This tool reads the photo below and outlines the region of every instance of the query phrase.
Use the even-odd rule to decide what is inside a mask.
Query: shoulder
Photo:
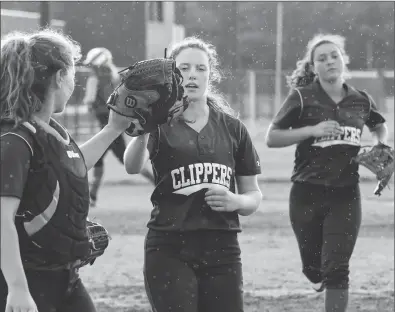
[[[32,156],[34,153],[34,140],[33,136],[36,130],[30,123],[25,123],[14,128],[11,124],[2,124],[0,127],[2,145],[12,145],[19,150],[24,147],[28,149]]]
[[[239,118],[235,116],[232,116],[228,114],[220,112],[226,128],[227,128],[229,134],[240,143],[246,136],[249,136],[249,132],[247,127],[243,121]]]

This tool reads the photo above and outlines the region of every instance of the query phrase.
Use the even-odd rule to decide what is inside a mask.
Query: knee
[[[349,264],[346,262],[336,262],[332,261],[325,265],[322,272],[323,282],[326,288],[335,289],[347,289],[349,285]]]
[[[309,281],[315,284],[322,282],[322,277],[321,270],[322,269],[311,266],[307,266],[303,268],[303,274],[306,276]]]

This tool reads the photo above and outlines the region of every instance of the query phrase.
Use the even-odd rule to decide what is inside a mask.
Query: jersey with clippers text
[[[310,85],[294,89],[285,101],[283,105],[273,120],[273,127],[280,129],[299,128],[316,125],[324,121],[333,120],[338,122],[343,130],[342,134],[335,136],[311,137],[297,144],[295,155],[294,168],[291,181],[306,182],[336,187],[356,184],[359,180],[358,164],[351,160],[358,154],[360,149],[362,132],[365,124],[368,128],[372,128],[386,121],[378,111],[374,100],[366,93],[358,90],[349,85],[345,84],[343,86],[347,94],[339,103],[335,103],[325,91],[317,80]]]
[[[249,134],[245,126],[241,121],[226,114],[210,108],[208,122],[199,133],[194,130],[183,119],[175,119],[169,124],[161,125],[156,132],[150,134],[148,148],[156,182],[156,187],[151,197],[153,208],[148,227],[156,230],[173,231],[216,230],[241,231],[237,212],[217,212],[211,209],[205,202],[205,193],[211,186],[220,187],[236,193],[235,177],[261,174],[260,161]]]

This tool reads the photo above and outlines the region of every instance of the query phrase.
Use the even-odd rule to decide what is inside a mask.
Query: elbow
[[[131,175],[138,174],[140,173],[141,169],[142,168],[138,168],[135,166],[133,166],[129,164],[125,163],[124,167],[127,173]]]
[[[131,175],[138,174],[140,173],[141,169],[140,167],[133,164],[132,162],[128,161],[127,157],[124,157],[124,167],[126,172]]]
[[[266,146],[269,148],[274,148],[278,146],[275,144],[275,140],[274,140],[271,132],[268,132],[268,133],[265,139]]]

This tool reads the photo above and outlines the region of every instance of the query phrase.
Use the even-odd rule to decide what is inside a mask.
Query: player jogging
[[[293,183],[290,193],[289,208],[291,223],[299,246],[304,275],[313,283],[321,283],[321,290],[326,289],[325,304],[325,312],[346,312],[348,301],[349,273],[349,263],[357,238],[361,222],[361,198],[359,184],[358,164],[351,160],[359,153],[362,131],[365,124],[369,128],[376,142],[385,142],[387,137],[387,128],[383,116],[378,112],[375,104],[370,95],[354,88],[345,82],[345,76],[348,60],[344,47],[345,38],[337,35],[317,35],[308,43],[307,52],[303,60],[297,62],[297,67],[289,78],[290,93],[269,127],[266,140],[269,147],[280,148],[296,144],[294,172],[291,179]]]
[[[241,229],[238,215],[249,215],[256,211],[261,200],[261,194],[257,181],[257,176],[261,171],[259,159],[247,130],[241,121],[233,116],[233,112],[220,95],[214,92],[210,85],[220,79],[217,56],[214,47],[197,38],[185,38],[173,47],[170,57],[174,58],[183,78],[183,86],[189,101],[189,106],[182,116],[174,119],[171,123],[162,125],[150,134],[137,137],[130,142],[125,153],[125,168],[129,174],[138,174],[149,157],[152,164],[156,185],[151,198],[153,209],[148,226],[149,230],[146,238],[144,271],[146,291],[154,312],[221,312],[243,312],[242,285],[242,269],[238,239],[238,233]],[[238,193],[234,192],[237,183]]]

